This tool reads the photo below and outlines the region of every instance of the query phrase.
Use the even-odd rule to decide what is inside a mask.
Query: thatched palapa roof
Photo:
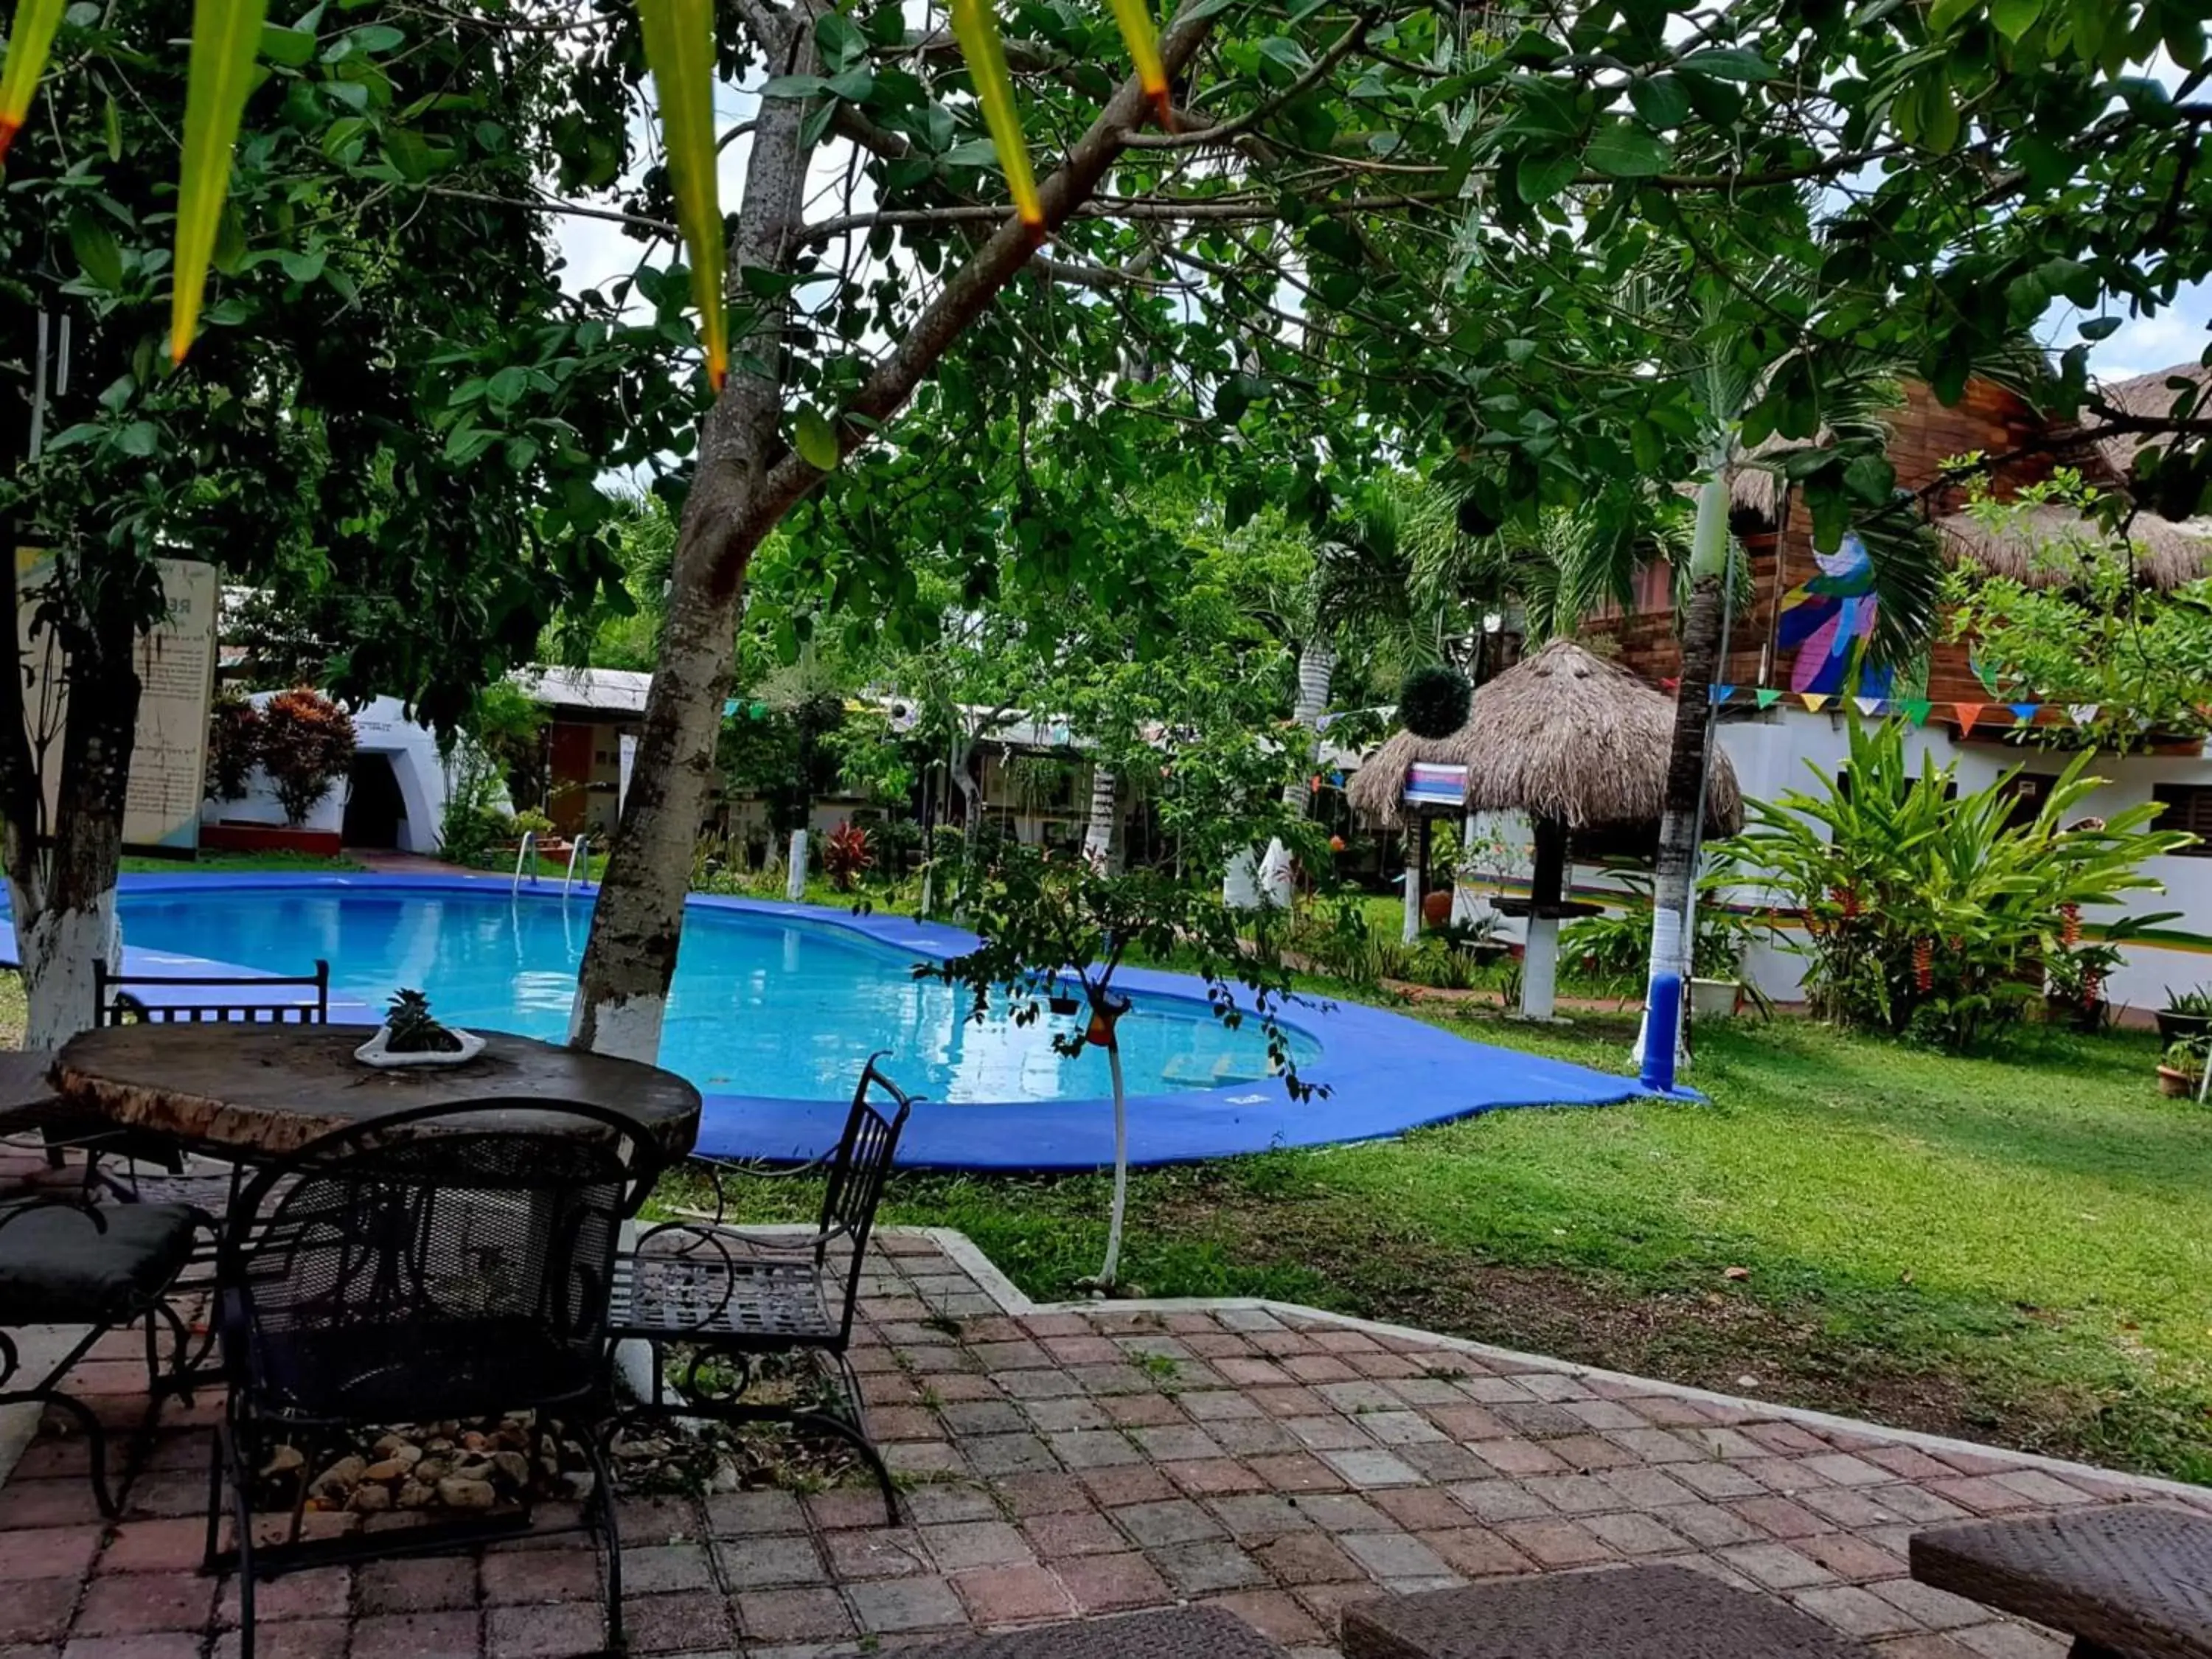
[[[2061,586],[2078,579],[2075,562],[2062,555],[2053,557],[2048,550],[2063,547],[2069,538],[2102,538],[2098,525],[2069,507],[2047,504],[2026,509],[2000,530],[1966,513],[1954,514],[1937,520],[1947,555],[2033,587]],[[2212,527],[2197,520],[2181,523],[2140,511],[2126,525],[2140,579],[2166,591],[2212,572]]]
[[[1362,819],[1388,828],[1401,823],[1406,771],[1415,761],[1467,766],[1471,811],[1520,811],[1562,822],[1571,831],[1656,823],[1662,815],[1675,706],[1673,699],[1570,641],[1555,641],[1476,690],[1466,725],[1448,738],[1425,740],[1401,732],[1384,743],[1360,769],[1347,793]],[[1708,793],[1708,833],[1731,835],[1741,827],[1743,808],[1735,775],[1725,753],[1716,748]]]

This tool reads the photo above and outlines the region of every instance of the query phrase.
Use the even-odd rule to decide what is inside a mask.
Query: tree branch
[[[1176,149],[1220,143],[1247,131],[1312,88],[1363,41],[1376,20],[1364,16],[1353,23],[1310,67],[1285,89],[1240,116],[1198,131],[1178,133],[1132,133],[1127,141],[1132,149]]]
[[[447,186],[424,185],[424,193],[434,196],[514,208],[529,211],[612,222],[648,230],[661,237],[673,239],[678,235],[678,228],[670,222],[622,211],[555,200],[509,198],[487,192]]]

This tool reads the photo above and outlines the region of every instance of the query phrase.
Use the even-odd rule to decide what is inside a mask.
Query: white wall
[[[448,775],[431,731],[407,719],[403,703],[392,697],[378,697],[353,715],[359,752],[388,756],[407,811],[398,832],[399,850],[428,855],[438,852],[440,830],[448,792]],[[246,799],[230,802],[205,801],[201,811],[203,823],[225,822],[282,826],[287,819],[265,774],[257,766],[251,777]],[[348,788],[343,778],[331,788],[300,826],[305,830],[337,834],[342,831]],[[260,692],[249,698],[257,708],[265,704],[273,693]]]

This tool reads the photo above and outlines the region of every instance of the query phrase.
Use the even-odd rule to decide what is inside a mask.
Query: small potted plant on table
[[[390,1000],[385,1022],[368,1042],[355,1051],[356,1060],[379,1069],[459,1066],[476,1058],[483,1049],[486,1040],[475,1033],[446,1028],[433,1015],[427,995],[420,990],[402,989]]]

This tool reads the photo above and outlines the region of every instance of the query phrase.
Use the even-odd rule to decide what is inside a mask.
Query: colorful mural
[[[1782,653],[1796,652],[1789,687],[1794,693],[1879,697],[1889,696],[1893,676],[1891,669],[1869,667],[1867,659],[1879,612],[1872,564],[1864,545],[1856,535],[1845,535],[1835,553],[1814,554],[1820,573],[1784,594],[1778,616],[1777,643]]]

